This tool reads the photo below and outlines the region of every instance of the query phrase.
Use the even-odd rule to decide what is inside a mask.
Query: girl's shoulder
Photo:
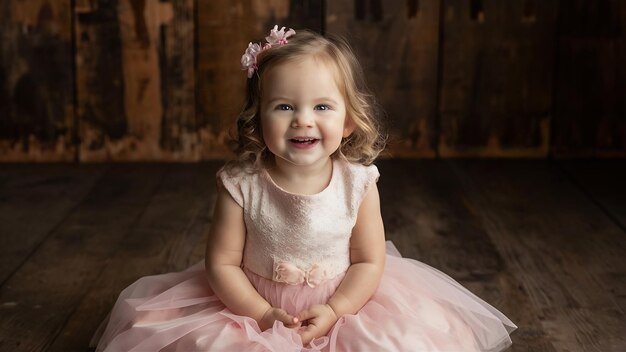
[[[367,165],[339,159],[335,164],[338,170],[336,174],[337,180],[334,187],[340,198],[345,200],[349,213],[356,215],[365,196],[369,190],[373,188],[378,180],[379,176],[378,168],[373,164]]]
[[[342,174],[343,186],[352,196],[354,201],[358,204],[362,198],[372,186],[376,184],[380,176],[378,169],[374,164],[365,165],[344,160],[339,160],[337,164]]]
[[[258,189],[258,185],[260,181],[260,171],[255,171],[246,169],[239,167],[234,167],[227,164],[220,169],[216,174],[217,188],[226,190],[239,205],[243,207],[245,195],[250,193],[253,189]]]
[[[380,175],[377,166],[373,164],[365,165],[357,163],[342,159],[338,159],[337,164],[343,171],[345,178],[352,179],[373,179],[377,180]]]
[[[263,168],[256,167],[249,165],[237,163],[231,161],[226,163],[217,173],[218,181],[226,179],[241,180],[251,179],[259,176],[262,172]]]

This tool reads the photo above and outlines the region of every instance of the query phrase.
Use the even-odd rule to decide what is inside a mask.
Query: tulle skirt
[[[205,275],[203,263],[199,263],[182,272],[143,277],[122,291],[103,330],[95,334],[93,342],[98,342],[97,351],[342,351],[500,351],[512,344],[509,335],[516,327],[509,319],[448,276],[422,262],[402,257],[388,241],[386,264],[379,288],[358,314],[342,316],[328,334],[304,346],[295,330],[287,328],[277,321],[271,329],[262,332],[253,319],[231,313],[212,292]],[[282,308],[293,315],[313,304],[325,303],[342,281],[343,274],[312,289],[305,284],[296,286],[279,283],[261,277],[244,268],[246,274],[259,293],[273,306]]]

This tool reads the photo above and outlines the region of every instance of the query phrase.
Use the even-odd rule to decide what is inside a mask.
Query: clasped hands
[[[303,345],[306,345],[316,338],[326,335],[339,318],[331,306],[327,304],[315,304],[295,316],[288,314],[285,310],[277,308],[271,307],[265,312],[259,323],[259,328],[263,331],[273,326],[274,321],[281,321],[288,328],[296,329],[302,340]]]

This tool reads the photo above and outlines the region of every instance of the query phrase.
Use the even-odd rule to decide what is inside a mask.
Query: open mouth
[[[290,142],[303,145],[312,144],[316,143],[319,139],[313,138],[293,138],[288,140],[290,141]]]

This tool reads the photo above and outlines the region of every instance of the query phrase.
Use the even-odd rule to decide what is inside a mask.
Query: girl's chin
[[[275,163],[283,163],[287,165],[301,167],[320,166],[325,165],[326,162],[331,160],[331,156],[313,157],[306,157],[298,156],[294,157],[286,156],[275,156]]]

